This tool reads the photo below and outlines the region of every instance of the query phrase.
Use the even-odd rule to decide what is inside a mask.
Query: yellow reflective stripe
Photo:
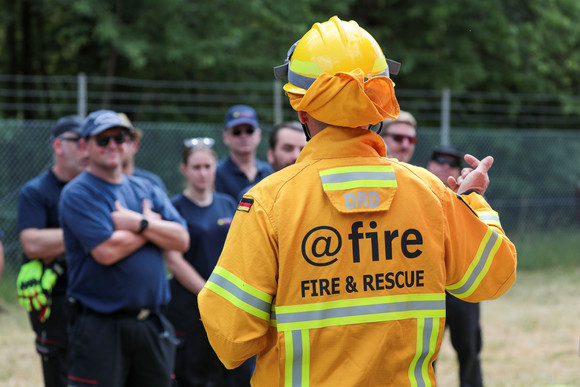
[[[447,286],[447,290],[456,297],[463,298],[467,297],[473,293],[487,273],[492,263],[496,253],[502,242],[503,238],[495,231],[489,227],[481,243],[475,256],[463,277],[458,283]]]
[[[286,331],[288,332],[284,332],[285,346],[285,360],[284,383],[285,386],[292,386],[293,366],[294,357],[293,348],[293,336],[291,331]]]
[[[500,219],[498,214],[496,211],[490,210],[485,210],[483,211],[476,211],[477,214],[481,221],[491,226],[496,226],[501,227]]]
[[[384,57],[380,58],[378,58],[376,59],[372,70],[373,74],[376,73],[381,72],[387,69],[388,68],[386,58]]]
[[[309,330],[302,330],[302,362],[302,387],[309,387],[310,373],[310,343]]]
[[[293,59],[290,65],[290,69],[294,72],[304,75],[310,76],[317,77],[322,74],[322,70],[320,68],[317,63],[302,61],[297,59]]]
[[[237,307],[259,318],[269,321],[271,316],[271,306],[272,296],[246,283],[236,276],[223,268],[216,266],[205,286],[207,288],[218,294],[230,302]]]
[[[417,320],[417,339],[415,355],[410,365],[408,372],[409,379],[412,387],[431,387],[432,385],[429,375],[429,366],[434,355],[436,348],[439,331],[440,319],[421,319]]]
[[[354,172],[394,172],[394,168],[391,166],[384,166],[380,165],[378,166],[348,166],[340,167],[319,171],[319,175],[322,176],[328,175],[345,173]]]
[[[415,294],[332,301],[320,303],[300,305],[276,306],[277,330],[284,331],[320,328],[332,326],[388,321],[416,318],[438,318],[445,317],[445,293],[435,293],[433,294]]]
[[[392,166],[351,166],[347,167],[341,167],[320,171],[319,173],[324,191],[346,190],[356,188],[368,188],[391,187],[397,187],[396,177]]]

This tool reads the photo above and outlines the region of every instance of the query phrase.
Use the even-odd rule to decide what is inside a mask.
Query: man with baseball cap
[[[68,376],[70,385],[170,387],[175,347],[173,329],[160,310],[168,303],[170,295],[162,253],[163,250],[187,251],[189,238],[185,222],[174,208],[166,194],[143,179],[122,174],[122,157],[130,128],[123,123],[116,112],[109,110],[99,110],[90,114],[83,123],[81,146],[87,150],[89,161],[87,169],[64,189],[59,205],[70,277],[67,295],[71,303],[70,364]]]
[[[409,163],[414,153],[417,136],[416,132],[417,122],[411,113],[401,110],[399,116],[396,118],[388,118],[384,120],[381,135],[386,144],[388,157],[396,158],[400,161]]]
[[[261,132],[256,112],[252,107],[245,105],[235,105],[230,108],[225,117],[225,130],[223,134],[223,140],[229,149],[229,155],[220,161],[217,168],[215,183],[216,191],[225,193],[238,200],[241,191],[247,187],[256,183],[272,173],[272,167],[265,161],[256,158],[256,151],[261,139]]]
[[[446,292],[446,327],[449,327],[452,345],[456,352],[459,365],[459,380],[461,386],[479,387],[483,386],[483,380],[480,357],[479,355],[482,348],[482,334],[480,320],[480,308],[479,303],[466,302]],[[447,187],[450,178],[457,180],[461,174],[462,162],[465,153],[456,147],[449,145],[444,145],[433,150],[426,169],[435,174]]]
[[[58,202],[64,186],[85,169],[88,161],[85,149],[80,146],[82,123],[82,118],[73,115],[60,118],[53,127],[50,134],[50,142],[53,153],[54,163],[49,169],[29,181],[22,187],[18,201],[18,232],[23,251],[22,266],[17,279],[17,289],[20,303],[29,311],[29,317],[32,328],[36,334],[36,350],[41,356],[44,381],[46,387],[67,387],[67,338],[66,301],[67,275],[63,235],[59,221]]]

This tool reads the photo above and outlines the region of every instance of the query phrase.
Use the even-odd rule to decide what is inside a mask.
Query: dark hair
[[[216,161],[218,160],[218,156],[216,152],[210,147],[205,146],[201,145],[202,146],[192,146],[190,147],[184,146],[182,150],[182,158],[181,162],[183,165],[187,165],[188,159],[192,154],[196,152],[201,150],[205,150],[209,152],[215,159]]]
[[[289,122],[284,122],[276,124],[273,128],[269,138],[269,148],[273,150],[276,146],[278,141],[278,134],[280,130],[286,128],[294,130],[299,132],[303,132],[302,126],[299,122],[295,121],[287,121]]]

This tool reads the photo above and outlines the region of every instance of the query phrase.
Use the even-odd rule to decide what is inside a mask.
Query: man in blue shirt
[[[54,163],[49,169],[29,181],[22,187],[18,200],[18,232],[24,255],[22,259],[23,268],[41,262],[44,270],[57,266],[62,270],[51,291],[50,315],[45,306],[38,310],[33,308],[28,314],[32,328],[36,334],[36,350],[41,356],[44,382],[46,387],[67,387],[67,341],[66,298],[67,276],[63,235],[59,222],[58,203],[63,186],[84,170],[88,162],[86,151],[80,147],[81,130],[83,120],[78,116],[65,116],[58,120],[51,131],[50,142],[53,151]]]
[[[222,137],[229,150],[229,156],[219,161],[216,175],[215,186],[217,192],[227,193],[237,201],[241,191],[247,187],[256,183],[272,173],[272,167],[265,161],[256,158],[256,151],[261,139],[261,133],[256,112],[252,107],[245,105],[234,105],[228,111],[225,118],[225,130]]]
[[[122,175],[122,157],[130,128],[124,125],[114,111],[100,110],[90,114],[83,123],[81,147],[86,148],[89,160],[87,169],[64,189],[59,204],[69,271],[68,297],[73,301],[69,353],[71,361],[68,378],[70,385],[79,386],[100,385],[114,387],[138,386],[143,387],[170,387],[175,348],[173,329],[160,310],[171,299],[161,250],[186,251],[189,245],[189,237],[184,221],[174,208],[169,199],[159,188],[139,178]]]

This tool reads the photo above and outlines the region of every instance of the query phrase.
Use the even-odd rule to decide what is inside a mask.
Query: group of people
[[[18,281],[20,303],[28,309],[31,325],[36,334],[36,348],[41,357],[45,386],[123,385],[154,386],[172,385],[183,386],[248,386],[254,367],[253,361],[233,371],[226,370],[211,348],[200,321],[196,298],[216,263],[238,204],[237,197],[260,179],[294,162],[306,142],[300,126],[293,121],[275,125],[270,137],[269,163],[255,158],[261,134],[255,109],[244,105],[235,105],[227,112],[223,137],[230,150],[229,156],[220,161],[213,148],[215,140],[209,137],[185,139],[182,148],[181,170],[186,181],[185,190],[170,199],[163,181],[157,174],[135,167],[135,158],[142,135],[125,114],[107,110],[94,111],[84,120],[76,116],[62,117],[53,127],[49,138],[55,159],[51,168],[23,185],[19,198],[18,229],[24,255]],[[218,176],[229,185],[221,192],[214,190]],[[165,267],[173,274],[168,282]],[[236,182],[229,178],[237,174]]]
[[[398,72],[399,63],[387,59],[373,37],[355,23],[334,18],[314,25],[290,50],[284,64],[273,69],[276,77],[289,77],[284,88],[300,121],[276,125],[270,136],[267,162],[255,157],[262,134],[255,110],[247,105],[233,105],[227,112],[222,137],[230,153],[220,161],[212,148],[216,140],[205,137],[184,139],[180,167],[186,182],[184,191],[170,198],[160,178],[133,165],[142,133],[122,114],[109,110],[94,111],[85,118],[67,116],[58,121],[50,133],[55,165],[23,186],[19,200],[18,230],[25,255],[18,281],[19,300],[29,311],[46,386],[238,386],[307,385],[435,385],[434,364],[448,317],[453,344],[470,353],[459,356],[461,385],[482,385],[476,338],[479,311],[469,314],[470,324],[465,326],[463,312],[452,312],[455,298],[473,303],[502,296],[515,281],[516,252],[499,223],[499,217],[484,199],[492,157],[481,160],[448,146],[434,150],[427,170],[409,164],[417,138],[415,118],[399,108],[390,76]],[[382,126],[382,138],[370,129]]]

